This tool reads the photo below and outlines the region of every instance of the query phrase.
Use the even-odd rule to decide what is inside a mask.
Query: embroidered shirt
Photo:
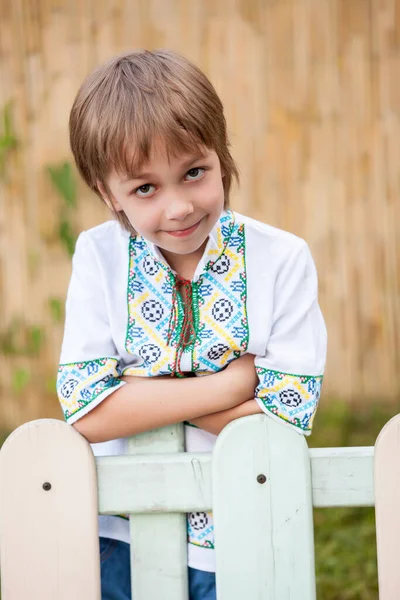
[[[157,376],[179,371],[201,375],[217,372],[243,353],[254,354],[259,383],[254,395],[262,410],[271,417],[305,435],[310,433],[320,394],[326,355],[326,330],[317,299],[317,274],[307,244],[297,236],[226,210],[213,229],[191,283],[192,309],[195,333],[182,350],[179,345],[184,318],[184,308],[181,295],[174,293],[176,277],[157,247],[137,235],[132,235],[113,220],[80,234],[73,259],[73,270],[67,297],[65,330],[57,382],[58,394],[67,422],[72,424],[90,411],[125,383],[120,380],[121,375]],[[188,514],[189,566],[211,572],[215,569],[212,515],[203,513]],[[217,437],[200,429],[187,425],[185,429],[187,452],[211,451]],[[100,535],[129,542],[128,523],[119,517],[100,517]],[[92,445],[95,455],[119,454],[126,452],[126,439]]]

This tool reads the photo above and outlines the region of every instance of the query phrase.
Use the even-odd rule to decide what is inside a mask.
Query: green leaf
[[[53,320],[57,323],[61,322],[63,319],[63,315],[64,313],[63,308],[63,304],[59,298],[58,298],[52,297],[54,298],[49,298],[48,302],[50,310]]]
[[[27,352],[30,355],[38,355],[43,346],[44,341],[45,337],[44,332],[41,327],[35,326],[28,327]]]
[[[59,235],[60,239],[63,243],[68,253],[71,257],[73,256],[75,247],[76,239],[76,235],[73,231],[71,224],[68,220],[63,217],[60,222],[59,227]]]
[[[47,166],[47,171],[53,184],[53,185],[65,202],[66,206],[70,208],[75,208],[77,195],[76,192],[76,183],[74,173],[70,162],[65,162],[60,165]]]
[[[23,325],[20,319],[14,319],[10,325],[9,324],[7,328],[0,332],[0,352],[4,355],[9,356],[18,354],[18,344],[17,340],[18,334],[23,326]]]
[[[0,128],[0,175],[4,175],[5,163],[7,153],[16,147],[18,143],[18,141],[13,131],[13,127],[12,123],[11,112],[12,106],[10,102],[4,106],[2,110]]]
[[[26,387],[31,379],[31,375],[28,369],[21,368],[17,368],[13,371],[12,378],[12,388],[14,392],[18,394],[22,392]]]
[[[17,140],[15,136],[6,135],[2,135],[0,138],[0,152],[2,153],[12,149],[12,148],[16,147],[17,143]]]
[[[11,101],[4,106],[3,113],[4,131],[5,135],[9,136],[13,136],[13,131],[11,114],[12,106]]]

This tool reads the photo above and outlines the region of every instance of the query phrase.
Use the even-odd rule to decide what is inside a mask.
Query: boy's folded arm
[[[212,434],[217,435],[232,421],[243,417],[262,413],[262,410],[255,399],[251,399],[244,402],[239,405],[226,410],[211,414],[206,415],[195,419],[191,419],[190,423]]]
[[[223,371],[210,376],[184,379],[165,378],[121,378],[120,358],[111,333],[109,312],[102,283],[103,277],[100,261],[88,236],[84,232],[78,239],[73,260],[73,269],[67,297],[65,330],[57,382],[57,391],[66,420],[92,442],[104,441],[132,435],[139,432],[225,410],[253,397],[257,380],[254,368],[254,357],[248,355],[234,361]],[[248,376],[249,370],[253,375]]]
[[[184,379],[155,377],[149,378],[134,377],[126,378],[131,381],[117,389],[83,417],[74,423],[74,427],[92,443],[107,441],[113,439],[131,436],[141,432],[188,420],[192,421],[204,415],[220,414],[218,421],[220,421],[222,412],[228,413],[230,408],[242,403],[251,396],[254,388],[253,377],[246,381],[236,375],[238,371],[235,365],[235,372],[224,371],[208,376]]]
[[[229,423],[238,418],[263,412],[254,399],[255,386],[258,382],[254,366],[254,355],[247,354],[230,363],[225,370],[211,375],[184,379],[171,378],[167,376],[146,378],[138,377],[121,377],[126,385],[115,391],[92,411],[75,423],[74,427],[92,443],[133,435],[140,432],[187,420],[210,433],[218,434]]]

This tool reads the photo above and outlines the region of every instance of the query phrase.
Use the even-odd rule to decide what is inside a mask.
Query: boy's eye
[[[185,178],[189,181],[200,179],[203,175],[206,169],[198,167],[197,168],[193,168],[188,171],[185,176]]]
[[[150,184],[145,184],[135,189],[134,192],[137,196],[142,197],[147,197],[154,193],[155,187],[154,185]]]

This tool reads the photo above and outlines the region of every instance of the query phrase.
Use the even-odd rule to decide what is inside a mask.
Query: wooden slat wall
[[[400,337],[400,200],[400,0],[12,0],[0,0],[0,112],[10,100],[18,147],[6,155],[4,172],[0,175],[0,330],[4,333],[15,318],[43,328],[47,337],[38,357],[13,355],[0,348],[0,425],[8,428],[33,417],[59,415],[52,386],[62,337],[62,324],[52,321],[48,306],[49,298],[64,298],[70,272],[70,260],[59,240],[57,228],[62,202],[45,173],[46,166],[70,160],[67,131],[68,112],[80,82],[95,65],[116,53],[131,48],[168,47],[181,52],[198,63],[210,77],[224,101],[234,153],[241,169],[242,183],[231,199],[235,209],[304,237],[310,245],[319,270],[321,303],[329,331],[329,357],[324,389],[325,398],[394,400],[399,397]],[[72,219],[77,231],[93,226],[108,217],[98,200],[80,186],[78,207]],[[30,371],[30,381],[22,391],[15,391],[16,369]]]

